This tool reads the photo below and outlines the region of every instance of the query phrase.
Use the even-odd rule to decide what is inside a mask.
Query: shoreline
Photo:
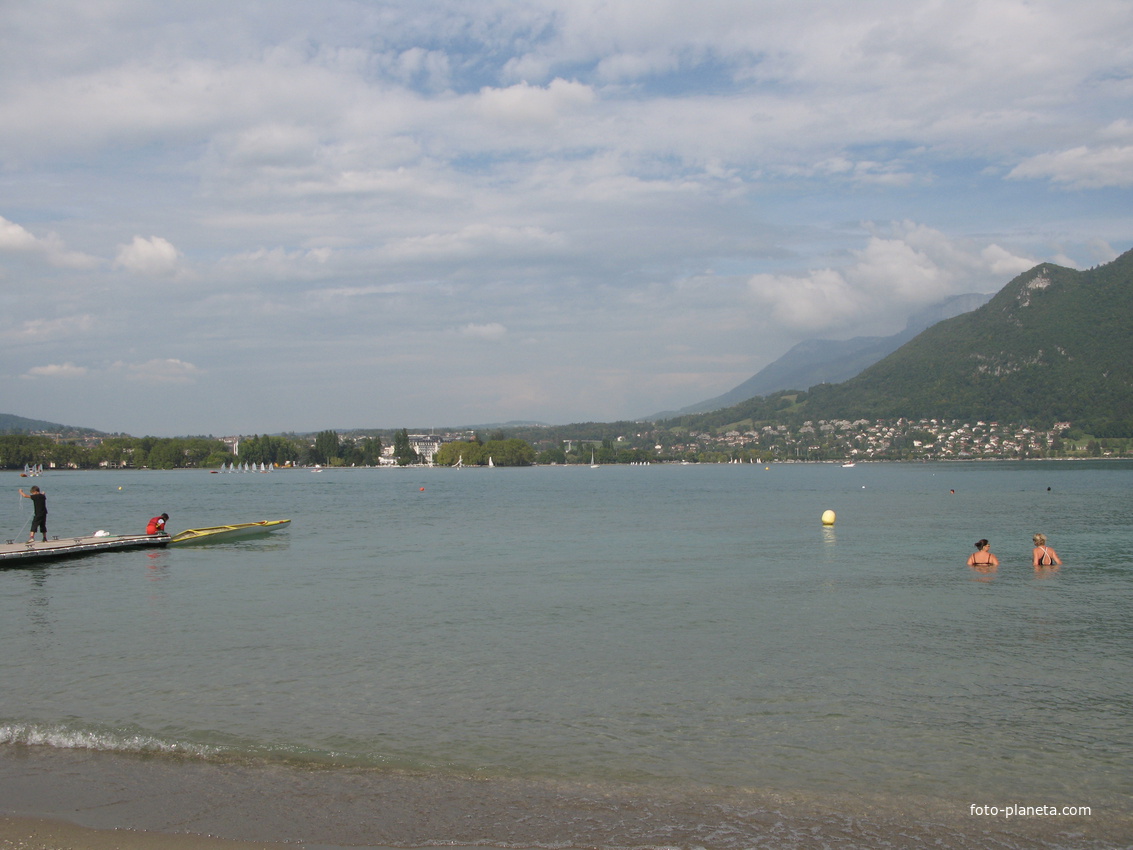
[[[745,850],[752,847],[809,850],[834,846],[855,850],[884,846],[1001,847],[1005,850],[1112,850],[1133,835],[1133,814],[1119,800],[1095,801],[1090,816],[1003,819],[971,816],[969,800],[879,797],[862,793],[817,794],[748,789],[669,788],[416,774],[387,771],[208,762],[191,758],[19,747],[0,751],[0,850],[281,850],[285,847],[334,848],[398,848],[436,846],[455,848],[704,848],[708,850]]]
[[[218,837],[192,834],[176,834],[115,828],[111,829],[94,829],[56,818],[30,817],[0,815],[0,850],[128,850],[280,850],[297,847],[291,844],[239,841]]]

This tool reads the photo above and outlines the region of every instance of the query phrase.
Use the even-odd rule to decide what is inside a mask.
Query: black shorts
[[[30,533],[33,534],[39,531],[44,534],[47,534],[46,525],[46,515],[33,515]]]

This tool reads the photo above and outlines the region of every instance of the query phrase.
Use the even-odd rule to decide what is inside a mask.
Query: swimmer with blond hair
[[[1048,546],[1045,535],[1041,533],[1037,533],[1033,535],[1033,541],[1034,547],[1032,555],[1032,564],[1035,569],[1047,567],[1061,566],[1062,563],[1057,553],[1053,548]]]

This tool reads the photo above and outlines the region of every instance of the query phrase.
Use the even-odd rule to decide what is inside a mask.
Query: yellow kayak
[[[289,519],[279,520],[252,522],[184,530],[172,536],[169,544],[187,544],[225,542],[268,533],[280,529],[285,528],[291,523]]]

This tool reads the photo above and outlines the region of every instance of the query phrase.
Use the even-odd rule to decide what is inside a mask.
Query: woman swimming
[[[1054,549],[1046,545],[1046,537],[1041,533],[1037,533],[1033,535],[1033,541],[1034,547],[1032,555],[1032,566],[1037,569],[1045,567],[1061,566],[1062,562]]]
[[[977,551],[970,555],[967,561],[967,566],[985,571],[991,571],[996,569],[999,564],[998,558],[989,550],[989,541],[986,539],[981,539],[974,544]]]

